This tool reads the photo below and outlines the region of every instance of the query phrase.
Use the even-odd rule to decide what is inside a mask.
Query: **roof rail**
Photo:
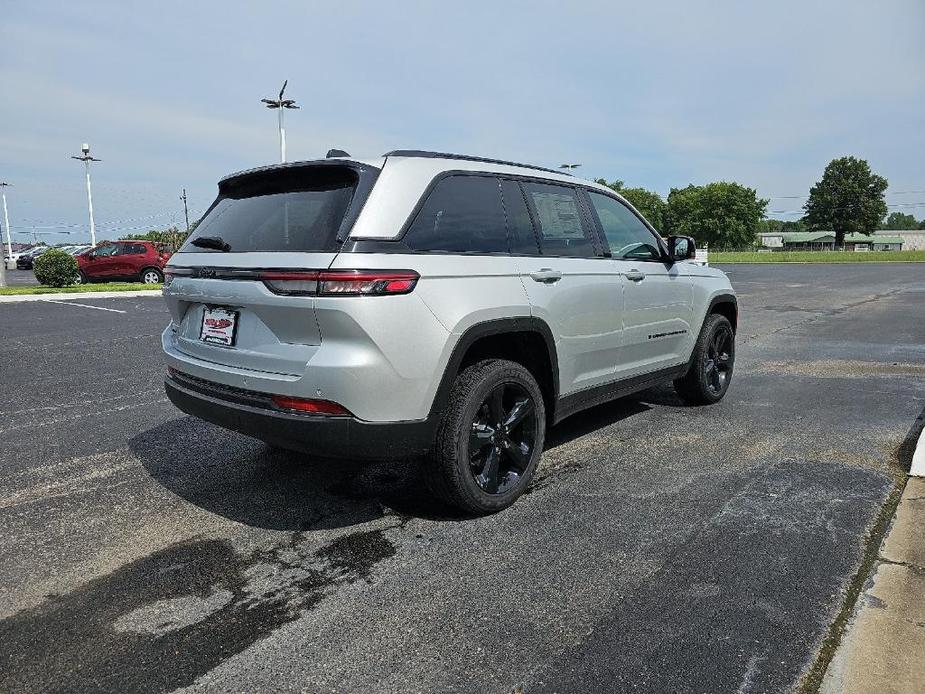
[[[509,161],[469,155],[436,152],[419,150],[394,150],[383,154],[384,157],[394,156],[401,157],[446,159],[470,161],[512,166],[536,170],[568,176],[572,175],[570,174],[549,168],[533,165]]]

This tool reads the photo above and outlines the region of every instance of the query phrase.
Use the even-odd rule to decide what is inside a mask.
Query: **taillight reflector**
[[[335,416],[351,416],[351,413],[344,407],[332,401],[317,399],[306,399],[287,396],[276,395],[271,398],[277,406],[283,409],[291,410],[308,413]]]

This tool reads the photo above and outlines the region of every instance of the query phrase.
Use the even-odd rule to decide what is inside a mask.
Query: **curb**
[[[0,303],[10,303],[36,301],[90,299],[146,297],[162,297],[161,290],[138,290],[136,291],[119,291],[54,293],[19,295],[10,295],[0,296]]]
[[[920,433],[917,444],[912,456],[911,465],[909,475],[915,477],[925,477],[925,428]]]

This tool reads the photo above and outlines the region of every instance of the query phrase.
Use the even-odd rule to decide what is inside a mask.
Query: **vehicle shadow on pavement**
[[[395,461],[386,463],[323,459],[299,453],[274,449],[259,441],[187,416],[170,421],[141,433],[130,440],[129,448],[153,479],[170,491],[200,508],[246,525],[276,530],[301,531],[347,527],[362,524],[390,515],[420,515],[411,510],[418,507],[427,516],[427,500],[414,498],[421,495],[417,461]]]
[[[205,510],[246,525],[275,530],[302,531],[348,527],[362,524],[390,515],[452,521],[466,520],[467,516],[454,513],[433,498],[424,482],[423,459],[372,461],[335,460],[275,449],[257,440],[212,425],[188,415],[162,424],[133,437],[128,446],[152,478],[172,493]],[[546,451],[648,410],[650,406],[635,399],[622,399],[587,410],[560,423],[547,432]]]
[[[366,461],[321,458],[302,453],[274,449],[255,439],[220,428],[187,415],[140,433],[129,441],[129,448],[153,479],[170,491],[200,508],[246,525],[276,530],[302,531],[348,527],[365,523],[390,515],[402,518],[418,517],[439,521],[465,520],[467,516],[455,513],[433,498],[424,481],[421,459]]]
[[[641,401],[637,395],[612,401],[578,413],[567,418],[547,431],[546,440],[544,450],[550,450],[568,443],[576,439],[607,427],[651,409],[647,403],[652,400]]]

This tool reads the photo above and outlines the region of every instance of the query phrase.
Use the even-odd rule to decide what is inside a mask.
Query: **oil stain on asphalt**
[[[127,565],[68,594],[50,597],[45,603],[0,621],[0,642],[7,657],[0,668],[0,691],[65,692],[169,691],[192,683],[202,674],[314,607],[337,586],[370,579],[377,563],[394,555],[396,550],[385,534],[392,526],[344,535],[313,551],[303,550],[300,533],[294,533],[288,542],[241,557],[226,540],[198,539],[173,545]]]

